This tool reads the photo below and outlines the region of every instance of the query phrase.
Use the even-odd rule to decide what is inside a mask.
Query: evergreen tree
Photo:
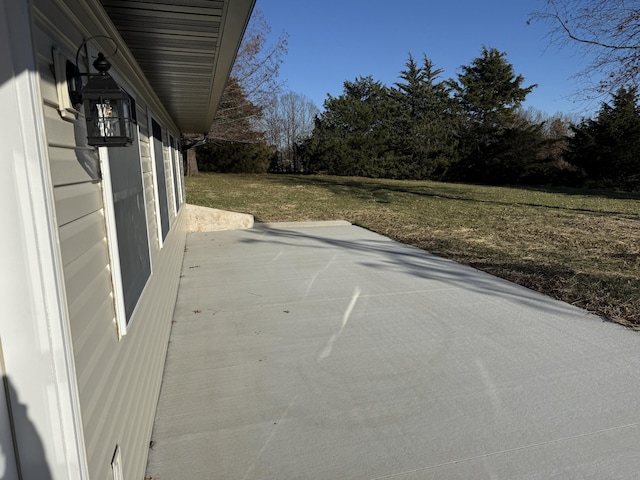
[[[369,76],[357,78],[354,82],[345,81],[343,94],[338,97],[329,96],[324,105],[325,111],[316,119],[313,137],[307,145],[307,170],[312,171],[322,171],[330,174],[368,176],[376,177],[385,176],[385,161],[389,155],[390,135],[389,127],[390,105],[388,88]]]
[[[495,183],[515,182],[528,163],[534,161],[537,149],[536,144],[541,141],[541,125],[532,125],[522,121],[518,114],[518,109],[527,96],[537,85],[522,87],[524,80],[523,75],[516,75],[512,66],[506,59],[506,54],[493,48],[483,47],[481,56],[473,60],[470,65],[462,67],[462,73],[458,75],[458,82],[451,83],[462,114],[462,127],[460,131],[461,151],[461,159],[457,171],[458,179],[472,181]]]
[[[395,137],[398,152],[406,157],[414,172],[413,178],[441,178],[449,164],[455,158],[456,144],[453,134],[454,130],[454,104],[450,96],[450,88],[447,82],[437,80],[444,70],[435,68],[433,63],[424,55],[422,67],[418,65],[410,54],[405,69],[400,72],[401,81],[396,83],[393,95],[397,105]]]
[[[218,142],[257,143],[263,140],[264,135],[259,127],[258,120],[262,114],[262,108],[251,101],[240,83],[233,78],[229,78],[221,99],[219,107],[207,138],[208,142]]]
[[[570,141],[570,149],[568,158],[571,163],[583,169],[590,179],[601,181],[606,181],[637,187],[640,182],[640,107],[638,103],[638,93],[636,88],[621,88],[613,97],[611,104],[603,103],[596,119],[586,119],[573,128],[574,134]]]
[[[232,173],[266,173],[269,162],[269,155],[263,132],[258,128],[257,119],[261,114],[261,109],[249,100],[241,85],[232,78],[230,78],[222,97],[216,120],[212,126],[208,136],[206,144],[196,149],[197,162],[199,170]]]

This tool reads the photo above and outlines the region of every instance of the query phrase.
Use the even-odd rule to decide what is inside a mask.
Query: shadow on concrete
[[[253,230],[247,230],[248,234],[254,234],[254,238],[244,238],[240,242],[253,243],[267,242],[284,245],[298,244],[301,240],[305,240],[305,247],[322,249],[327,246],[337,247],[345,251],[362,257],[356,263],[374,270],[395,271],[407,273],[417,278],[439,281],[449,286],[483,294],[529,306],[550,313],[566,313],[567,304],[535,291],[476,269],[432,254],[417,247],[397,242],[362,228],[365,235],[355,234],[352,239],[341,239],[314,233],[315,228],[297,229],[265,227],[258,224]],[[575,312],[586,312],[575,307]],[[348,227],[356,229],[361,227]]]

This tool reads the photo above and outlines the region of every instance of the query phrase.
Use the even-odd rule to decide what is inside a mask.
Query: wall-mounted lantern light
[[[132,99],[115,81],[107,72],[111,66],[109,62],[101,52],[93,64],[99,74],[89,74],[89,81],[82,89],[82,97],[87,126],[88,138],[88,144],[95,146],[130,146],[133,141],[133,130],[135,122],[135,116]]]

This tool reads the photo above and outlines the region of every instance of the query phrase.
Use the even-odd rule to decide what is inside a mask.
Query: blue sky
[[[467,65],[480,54],[483,45],[506,52],[508,61],[514,65],[515,72],[525,77],[524,85],[539,84],[528,97],[524,107],[532,106],[549,114],[560,112],[577,116],[591,113],[599,105],[587,104],[570,97],[581,86],[573,76],[585,67],[584,59],[573,48],[550,46],[546,37],[549,26],[538,22],[526,25],[531,12],[544,6],[545,0],[332,0],[257,0],[256,7],[262,9],[275,37],[284,31],[289,34],[289,51],[281,67],[280,78],[286,81],[286,89],[306,95],[320,108],[328,95],[340,96],[344,81],[370,75],[389,86],[396,82],[410,52],[419,61],[425,53],[437,67],[444,69],[443,78],[455,78],[462,65]]]

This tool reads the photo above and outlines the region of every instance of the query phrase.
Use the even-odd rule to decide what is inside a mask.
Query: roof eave
[[[163,105],[182,133],[205,133],[209,131],[254,6],[256,0],[232,0],[180,2],[168,0],[160,2],[149,2],[142,0],[100,0],[114,25]]]

